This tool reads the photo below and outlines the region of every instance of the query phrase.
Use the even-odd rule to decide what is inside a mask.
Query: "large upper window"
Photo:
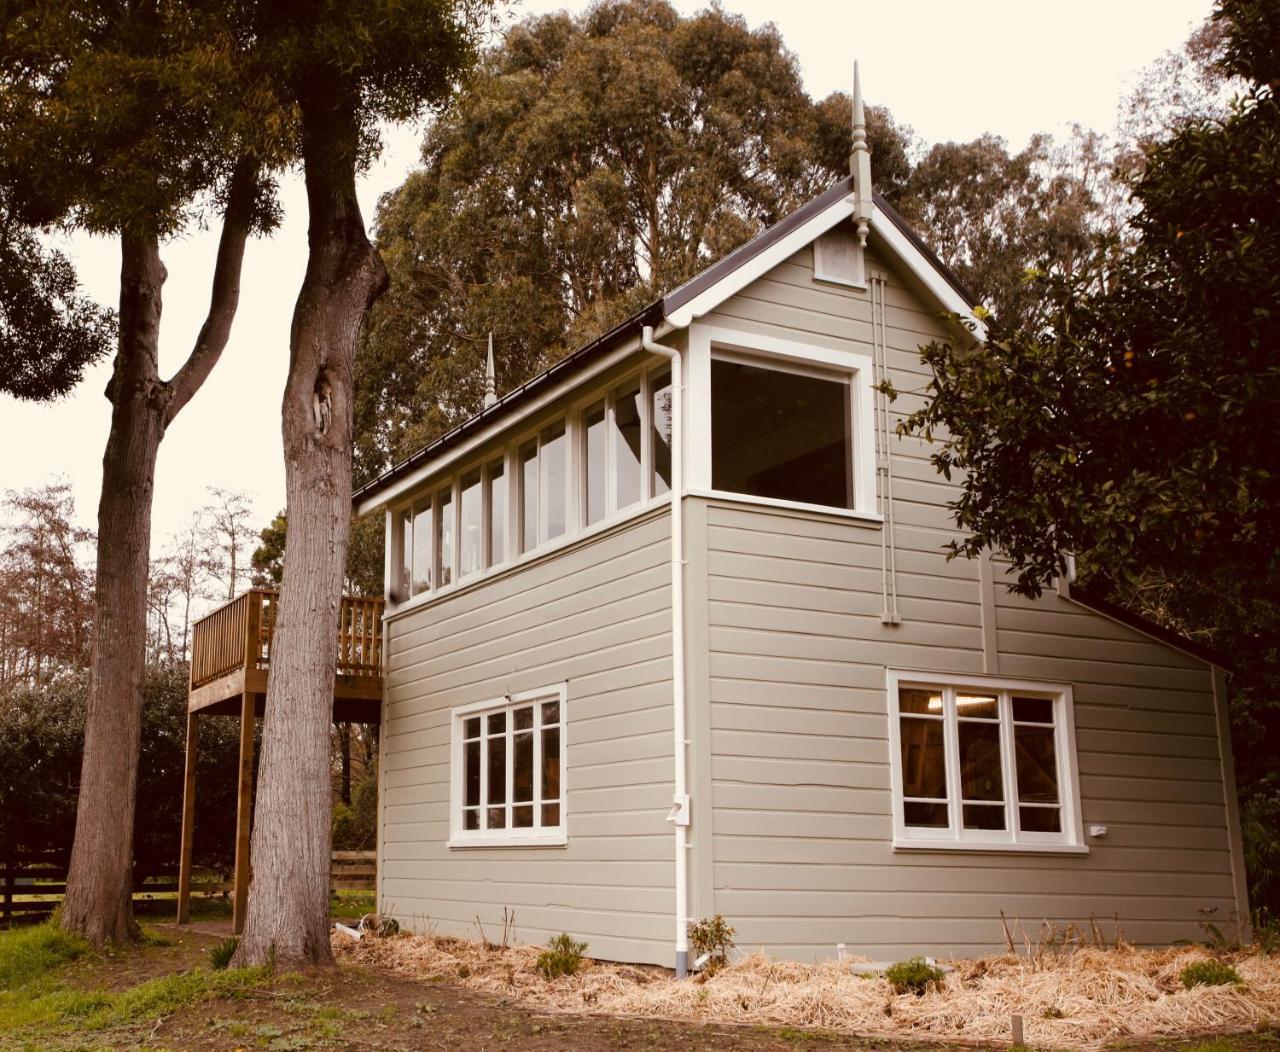
[[[1078,843],[1074,764],[1071,752],[1069,694],[1064,688],[955,678],[947,680],[904,673],[890,675],[890,698],[895,837],[900,846],[980,846],[1070,847]]]
[[[564,685],[527,692],[454,710],[452,717],[451,841],[456,844],[563,842],[565,830],[564,788],[562,775],[566,756]]]
[[[854,508],[854,465],[851,386],[847,375],[791,366],[777,367],[746,359],[715,357],[711,363],[711,481],[714,490],[843,509]]]

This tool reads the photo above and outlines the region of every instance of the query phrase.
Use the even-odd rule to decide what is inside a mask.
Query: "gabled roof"
[[[367,507],[378,494],[459,442],[502,419],[536,393],[548,389],[640,333],[643,326],[657,327],[664,322],[681,329],[852,214],[853,176],[848,176],[671,292],[655,300],[590,343],[579,348],[521,386],[509,391],[488,407],[356,490],[352,497],[353,505]],[[966,316],[978,302],[879,193],[875,193],[871,230],[888,254],[906,266],[936,298],[943,309]]]

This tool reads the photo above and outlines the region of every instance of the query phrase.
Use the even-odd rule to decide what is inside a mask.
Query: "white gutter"
[[[684,583],[684,549],[682,511],[683,479],[683,380],[682,355],[678,350],[656,343],[652,326],[643,326],[641,344],[644,350],[669,359],[672,367],[672,474],[670,491],[671,509],[671,548],[674,800],[668,819],[674,827],[675,867],[676,926],[675,941],[677,978],[685,978],[688,971],[688,830],[690,822],[690,806],[687,785],[687,748],[685,668]]]

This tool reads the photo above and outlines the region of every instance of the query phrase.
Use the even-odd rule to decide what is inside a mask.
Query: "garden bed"
[[[416,979],[461,985],[482,992],[518,998],[537,1009],[777,1027],[801,1027],[896,1038],[1008,1043],[1012,1036],[1012,1016],[1021,1016],[1027,1045],[1088,1049],[1111,1043],[1245,1032],[1280,1023],[1280,958],[1252,952],[1214,952],[1204,948],[1061,947],[950,962],[945,979],[922,994],[894,993],[884,976],[856,972],[856,958],[805,965],[749,954],[705,981],[677,981],[667,970],[587,961],[578,974],[548,980],[536,969],[541,947],[502,947],[476,940],[403,934],[384,938],[335,936],[334,947],[340,958]],[[1180,977],[1186,966],[1209,959],[1233,966],[1241,982],[1185,988]]]

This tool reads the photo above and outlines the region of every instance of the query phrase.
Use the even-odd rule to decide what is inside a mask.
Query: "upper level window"
[[[669,492],[671,484],[673,428],[673,396],[671,382],[671,372],[669,368],[652,375],[650,379],[651,399],[651,433],[652,495],[656,496]]]
[[[711,480],[713,489],[792,502],[846,509],[854,509],[853,395],[848,375],[798,366],[777,366],[752,359],[718,356],[711,360]]]
[[[436,507],[437,536],[436,549],[436,571],[438,587],[445,587],[453,581],[454,529],[452,489],[444,489],[437,494]]]
[[[641,448],[643,439],[642,420],[643,405],[641,387],[637,384],[614,393],[612,401],[612,456],[615,498],[615,508],[621,510],[639,501],[641,497]]]
[[[563,777],[566,755],[564,686],[559,686],[522,693],[454,710],[452,715],[451,842],[455,844],[564,843],[565,817]]]
[[[1067,848],[1079,845],[1069,691],[1052,686],[895,673],[890,675],[891,744],[896,842],[898,846]]]
[[[459,579],[465,578],[480,571],[484,564],[483,509],[483,496],[481,472],[477,470],[463,476],[459,485]]]

